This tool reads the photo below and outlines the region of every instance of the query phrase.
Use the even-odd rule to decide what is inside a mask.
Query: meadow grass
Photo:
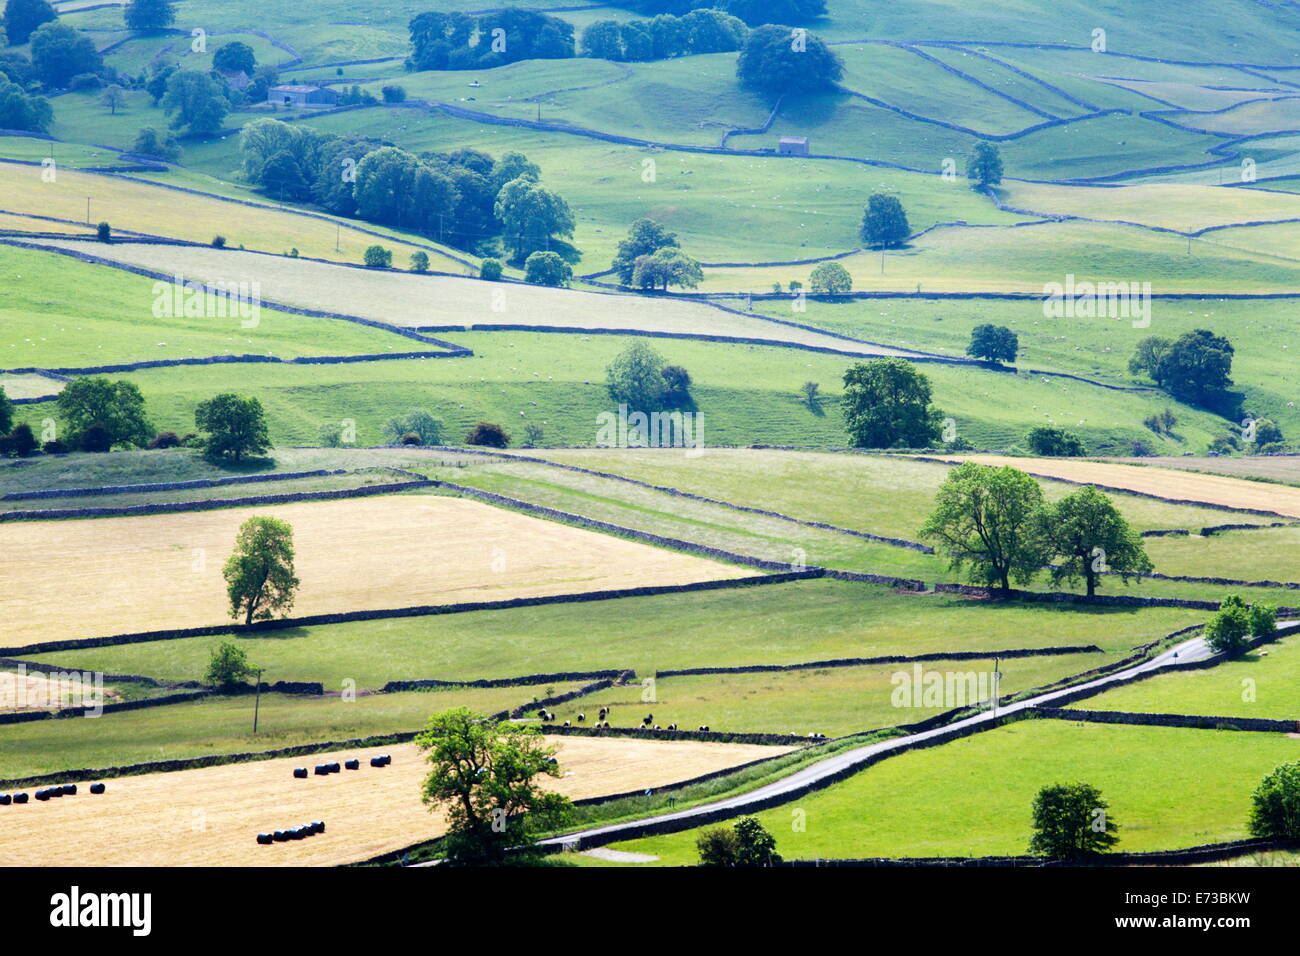
[[[155,280],[86,263],[59,254],[0,245],[0,268],[8,295],[0,307],[0,366],[11,368],[41,367],[50,368],[81,367],[154,360],[253,354],[287,359],[301,356],[344,355],[443,350],[438,346],[345,321],[304,316],[261,308],[255,318],[241,315],[238,308],[209,294],[214,316],[155,316],[159,288]],[[174,313],[171,282],[162,287],[168,309]],[[256,276],[228,277],[252,290]],[[218,305],[225,307],[226,316],[217,315]],[[93,253],[96,247],[81,247]]]
[[[276,749],[317,742],[420,730],[431,714],[461,706],[484,713],[511,709],[532,700],[536,690],[529,687],[457,688],[363,696],[349,702],[337,696],[315,697],[263,693],[259,707],[258,734],[252,734],[254,695],[224,696],[90,718],[46,720],[0,727],[0,778],[18,778],[73,769],[107,767],[161,760]],[[576,684],[556,685],[559,693],[577,688]]]
[[[663,670],[693,667],[802,663],[833,659],[1096,644],[1108,654],[1122,654],[1204,618],[1204,612],[1173,608],[1108,608],[1017,603],[990,604],[956,597],[897,593],[879,586],[823,579],[694,593],[627,598],[610,601],[359,622],[289,629],[233,638],[275,680],[317,680],[336,691],[350,678],[358,688],[373,689],[393,680],[428,679],[463,680],[573,671],[631,669],[644,676]],[[139,673],[171,681],[198,679],[204,671],[214,638],[188,638],[31,655],[30,660],[115,673]]]
[[[1117,850],[1135,852],[1161,850],[1246,838],[1251,793],[1263,775],[1300,755],[1300,742],[1282,735],[1026,720],[929,749],[894,756],[841,783],[756,816],[776,837],[778,852],[788,859],[1024,854],[1032,832],[1032,798],[1045,785],[1083,780],[1099,788],[1119,829]],[[698,862],[694,844],[699,830],[612,844],[615,849],[657,855],[663,865]],[[807,829],[792,832],[793,814],[801,811]]]
[[[1173,713],[1231,717],[1253,717],[1300,721],[1300,696],[1295,692],[1300,676],[1300,640],[1288,638],[1264,646],[1241,657],[1207,669],[1162,675],[1115,689],[1070,705],[1077,708],[1137,712]]]
[[[684,731],[706,724],[712,731],[842,735],[919,721],[962,705],[990,706],[983,689],[992,687],[993,658],[985,660],[930,661],[921,665],[925,673],[953,674],[961,693],[934,706],[918,705],[910,695],[902,694],[897,705],[892,694],[915,676],[912,665],[896,664],[774,672],[668,677],[616,686],[578,700],[550,708],[560,723],[585,713],[585,724],[596,722],[600,708],[608,706],[611,727],[640,727],[644,715],[652,714],[656,726],[675,724]],[[1014,694],[1116,661],[1117,654],[1085,654],[1005,659],[999,666],[1001,696]]]

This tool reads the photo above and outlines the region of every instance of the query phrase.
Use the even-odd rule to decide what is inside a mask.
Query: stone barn
[[[267,103],[290,107],[328,107],[337,105],[340,95],[331,88],[303,85],[280,85],[269,88]]]
[[[781,137],[778,144],[778,154],[785,155],[808,156],[810,151],[808,138],[804,137]]]

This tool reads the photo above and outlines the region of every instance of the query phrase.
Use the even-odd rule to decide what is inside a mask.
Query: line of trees
[[[653,219],[643,218],[634,222],[630,228],[628,237],[619,243],[611,266],[624,286],[653,290],[658,289],[667,290],[670,284],[694,289],[704,277],[699,263],[680,249],[676,236]]]
[[[564,198],[540,185],[540,168],[520,152],[507,152],[497,158],[476,150],[416,154],[367,139],[338,136],[264,117],[247,125],[241,134],[242,169],[247,181],[279,200],[312,201],[331,213],[412,230],[459,248],[487,253],[499,242],[509,249],[513,260],[521,264],[538,250],[555,252],[567,261],[577,254],[563,237],[573,237],[574,217]]]
[[[696,9],[680,17],[665,13],[648,20],[601,20],[591,23],[583,32],[580,45],[584,56],[622,62],[652,61],[689,55],[729,52],[740,50],[750,32],[742,20],[718,9]]]
[[[574,26],[565,20],[532,10],[504,9],[481,14],[431,11],[417,15],[408,24],[412,49],[405,66],[409,71],[490,69],[525,59],[560,59],[574,57]]]
[[[789,24],[802,24],[823,16],[827,13],[826,0],[715,0],[706,5],[734,16],[751,26],[774,23]],[[614,4],[647,15],[665,14],[683,16],[707,6],[700,0],[624,0]]]

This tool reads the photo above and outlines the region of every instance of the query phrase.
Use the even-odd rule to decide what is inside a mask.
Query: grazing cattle
[[[576,718],[578,722],[585,722],[585,713],[579,713]]]
[[[607,716],[609,711],[609,707],[601,707],[599,713],[599,719],[603,721]]]
[[[709,732],[710,729],[708,725],[702,725],[698,727],[698,731],[703,732]]]
[[[650,725],[653,721],[653,714],[648,714],[643,718],[642,723],[644,725]]]
[[[567,720],[566,720],[563,725],[565,727],[570,727],[571,725],[571,721]]]
[[[671,731],[675,731],[678,729],[676,724],[674,723],[669,725],[667,729]]]

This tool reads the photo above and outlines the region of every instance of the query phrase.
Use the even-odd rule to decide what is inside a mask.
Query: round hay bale
[[[284,842],[290,839],[286,831],[280,830],[276,830],[273,834],[273,842]]]
[[[7,794],[0,794],[0,806],[7,806],[11,804],[12,800],[11,795]]]
[[[316,821],[317,832],[321,833],[325,832],[326,825],[325,825],[324,821]]]
[[[28,803],[29,798],[27,793],[23,792],[13,794],[13,804],[24,804]]]
[[[62,788],[62,795],[76,795],[78,791],[77,784],[65,784]]]
[[[323,764],[315,766],[314,770],[314,775],[327,775],[329,772],[328,765]]]
[[[293,771],[293,777],[299,779],[304,779],[308,777],[308,773],[307,768],[303,767],[301,768],[295,768]]]
[[[64,796],[64,791],[62,786],[54,786],[46,789],[47,795],[52,798]]]
[[[91,784],[89,789],[91,794],[103,794],[106,790],[106,785],[102,782]]]
[[[36,799],[43,802],[49,800],[49,795],[48,790],[42,789],[35,792]]]
[[[268,845],[272,844],[274,839],[273,834],[269,833],[258,833],[255,841],[260,845]]]
[[[379,768],[385,765],[382,756],[373,756],[370,760],[370,767]]]
[[[347,770],[355,770],[359,769],[360,763],[358,759],[351,759],[346,761],[344,765]]]

